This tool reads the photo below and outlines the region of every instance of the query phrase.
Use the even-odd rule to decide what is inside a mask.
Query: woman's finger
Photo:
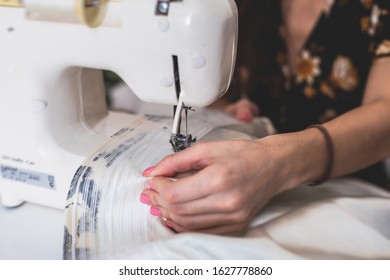
[[[173,177],[179,174],[195,170],[201,169],[207,165],[207,157],[204,155],[207,154],[207,150],[204,149],[204,143],[200,143],[177,153],[171,154],[163,159],[155,166],[147,168],[143,173],[143,176],[148,177],[162,176],[167,177]]]
[[[247,224],[249,216],[244,211],[240,211],[228,213],[214,213],[214,212],[198,215],[176,215],[168,210],[158,206],[153,205],[150,209],[150,213],[154,216],[163,217],[171,220],[184,229],[184,228],[188,231],[198,231],[198,230],[211,227],[228,225],[233,224]]]
[[[234,192],[230,193],[214,193],[204,196],[200,196],[196,199],[185,202],[173,203],[169,203],[164,199],[162,195],[152,190],[145,190],[141,195],[141,201],[145,204],[158,206],[165,209],[164,211],[170,212],[170,215],[180,216],[201,215],[209,214],[214,213],[229,213],[238,212],[245,209],[241,204],[242,199],[244,198],[235,196]]]
[[[237,224],[232,224],[214,225],[210,227],[203,227],[196,230],[196,232],[203,233],[221,235],[235,233],[243,231],[246,229],[246,223],[235,223]],[[191,229],[189,229],[177,223],[174,220],[168,219],[165,222],[166,226],[172,230],[178,233],[191,231]]]
[[[162,177],[155,177],[149,180],[148,183],[149,188],[145,190],[141,193],[148,195],[152,203],[164,206],[169,208],[169,205],[183,205],[186,203],[198,200],[203,199],[214,194],[218,194],[222,193],[227,184],[224,180],[228,181],[228,176],[224,176],[217,164],[201,170],[196,173],[189,176],[178,179],[174,179]],[[211,206],[213,201],[209,201]],[[206,204],[201,206],[207,206]]]

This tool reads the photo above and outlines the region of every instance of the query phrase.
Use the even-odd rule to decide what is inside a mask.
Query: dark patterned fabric
[[[233,101],[243,95],[247,96],[259,106],[262,115],[268,116],[272,121],[279,132],[289,132],[301,130],[313,124],[326,122],[360,105],[362,100],[369,69],[373,61],[381,59],[390,59],[390,0],[328,0],[328,7],[324,10],[300,52],[298,60],[295,67],[290,67],[282,29],[281,0],[236,0],[239,11],[239,42],[237,62],[237,70],[244,68],[249,70],[249,78],[240,76],[241,71],[236,71],[231,88],[231,96]]]
[[[238,58],[238,66],[244,65],[250,69],[250,76],[249,83],[245,86],[248,96],[259,105],[262,114],[270,117],[278,130],[282,132],[289,132],[303,129],[311,124],[325,122],[347,111],[360,105],[369,68],[374,60],[390,56],[390,0],[341,0],[329,1],[329,7],[325,9],[301,51],[299,59],[295,67],[290,67],[287,61],[287,53],[281,29],[280,1],[270,0],[237,0],[240,16],[240,34]],[[242,82],[237,76],[232,90],[243,87]]]

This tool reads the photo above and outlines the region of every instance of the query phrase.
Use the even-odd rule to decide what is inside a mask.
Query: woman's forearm
[[[390,156],[390,101],[385,100],[364,105],[341,116],[325,125],[332,136],[334,144],[334,151],[335,159],[332,176],[340,176],[354,172],[386,158]]]
[[[390,101],[380,101],[362,106],[347,113],[323,125],[328,131],[332,139],[334,151],[334,161],[331,174],[332,177],[337,177],[349,174],[364,168],[374,163],[382,160],[390,156]],[[300,132],[276,135],[264,140],[279,147],[282,153],[286,155],[286,159],[290,163],[285,173],[286,178],[290,178],[286,183],[286,188],[290,188],[303,183],[315,181],[321,179],[324,174],[329,156],[327,151],[325,139],[322,133],[316,129],[307,129]]]
[[[365,90],[363,101],[363,105],[342,115],[323,125],[328,131],[332,139],[334,151],[334,161],[331,176],[336,177],[346,175],[355,172],[383,159],[390,157],[390,81],[389,77],[390,69],[390,59],[382,59],[376,61],[371,67]],[[324,174],[329,156],[326,149],[326,143],[324,137],[321,132],[316,129],[308,129],[292,135],[294,136],[288,141],[296,148],[292,148],[292,157],[301,158],[292,166],[289,174],[297,179],[294,183],[302,183],[320,179]],[[294,138],[299,139],[297,143]]]

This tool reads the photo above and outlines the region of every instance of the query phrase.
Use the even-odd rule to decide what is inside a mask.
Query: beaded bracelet
[[[323,183],[331,178],[332,171],[334,163],[334,151],[333,142],[331,137],[327,129],[321,125],[319,124],[308,126],[307,129],[314,128],[318,129],[322,134],[324,137],[326,144],[326,150],[328,158],[327,164],[326,167],[324,174],[320,179],[309,184],[311,186],[315,186]]]

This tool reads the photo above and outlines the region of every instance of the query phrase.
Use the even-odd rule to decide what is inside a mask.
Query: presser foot
[[[187,135],[182,134],[178,133],[180,134],[172,134],[171,136],[170,143],[174,152],[178,152],[183,150],[189,147],[197,141],[196,137],[193,138],[191,134],[185,134]]]

